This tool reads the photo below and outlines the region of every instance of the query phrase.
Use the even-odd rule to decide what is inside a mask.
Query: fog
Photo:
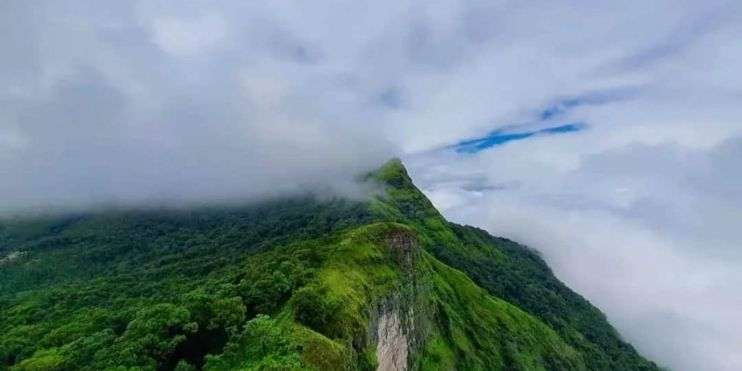
[[[348,96],[345,101],[338,100],[339,91],[329,91],[321,85],[343,85],[341,77],[324,79],[325,68],[306,61],[275,56],[276,38],[282,36],[278,30],[263,36],[264,28],[241,30],[242,21],[227,25],[226,13],[202,13],[200,7],[178,10],[178,14],[163,12],[147,3],[109,7],[79,1],[66,4],[5,2],[0,21],[8,31],[0,35],[4,55],[12,57],[2,62],[0,97],[0,196],[4,212],[45,209],[78,209],[103,204],[124,206],[171,203],[181,204],[255,199],[310,189],[328,190],[350,196],[363,190],[354,187],[353,176],[373,168],[397,152],[394,145],[371,126],[358,123],[370,119],[357,112],[358,97]]]

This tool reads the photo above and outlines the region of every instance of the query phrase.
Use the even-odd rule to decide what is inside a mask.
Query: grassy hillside
[[[0,222],[0,369],[25,370],[115,369],[187,370],[196,369],[219,370],[371,370],[394,362],[425,370],[645,370],[657,369],[618,337],[600,312],[556,280],[538,255],[516,243],[492,237],[480,230],[447,223],[411,182],[401,164],[393,160],[368,178],[386,184],[387,192],[366,202],[304,198],[273,201],[244,208],[138,212],[111,211],[92,214],[30,220],[7,220]]]
[[[388,188],[387,196],[374,200],[373,207],[388,219],[414,226],[423,235],[428,251],[441,261],[464,272],[488,292],[517,306],[551,326],[565,341],[583,354],[589,370],[658,370],[657,366],[638,355],[631,345],[623,341],[601,312],[582,297],[572,291],[556,278],[537,252],[507,239],[494,237],[482,230],[471,226],[462,226],[446,221],[423,194],[416,188],[400,161],[392,160],[373,175],[392,187]]]

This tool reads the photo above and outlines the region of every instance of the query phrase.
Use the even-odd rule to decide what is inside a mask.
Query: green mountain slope
[[[446,222],[412,183],[400,161],[391,161],[366,179],[384,184],[387,191],[366,201],[324,200],[308,197],[279,200],[243,208],[178,211],[119,211],[32,220],[7,220],[0,222],[0,369],[23,370],[193,370],[362,370],[385,369],[465,370],[649,370],[658,369],[623,342],[598,310],[557,280],[536,253],[510,241],[493,237],[483,231]]]
[[[623,341],[600,311],[553,276],[552,272],[536,252],[507,239],[494,237],[478,228],[447,222],[420,191],[415,187],[400,161],[391,161],[376,173],[384,182],[395,185],[387,191],[390,197],[376,201],[391,219],[413,225],[425,235],[429,251],[441,261],[464,272],[491,294],[514,304],[548,324],[557,331],[564,340],[582,353],[590,370],[656,370],[657,366],[639,356],[631,345]]]

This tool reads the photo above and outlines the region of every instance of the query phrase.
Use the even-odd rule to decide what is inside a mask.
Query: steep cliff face
[[[422,251],[416,237],[408,231],[402,230],[393,230],[388,232],[384,238],[384,243],[400,272],[402,277],[399,288],[393,291],[391,295],[383,300],[379,308],[379,319],[369,327],[376,330],[376,356],[378,364],[377,370],[384,371],[402,371],[410,369],[414,364],[419,352],[427,337],[429,330],[430,319],[425,308],[429,303],[429,283],[422,277],[422,273],[416,266],[420,259]]]
[[[411,328],[403,327],[400,317],[406,314],[400,312],[398,308],[390,307],[383,307],[381,316],[376,326],[377,342],[377,350],[376,354],[378,365],[377,370],[382,371],[403,371],[408,369],[408,365],[410,353],[410,340],[407,334]],[[408,325],[415,325],[408,322]]]
[[[389,268],[396,272],[395,277],[388,289],[369,301],[374,303],[367,329],[371,335],[367,343],[356,347],[356,352],[363,354],[365,349],[375,349],[375,370],[390,370],[439,369],[443,370],[462,369],[484,370],[495,369],[545,369],[584,370],[585,366],[579,354],[560,340],[553,330],[516,308],[489,295],[461,273],[447,267],[425,251],[416,231],[400,224],[380,224],[365,230],[371,234],[369,238],[384,256]],[[546,360],[554,364],[550,369],[539,365]]]

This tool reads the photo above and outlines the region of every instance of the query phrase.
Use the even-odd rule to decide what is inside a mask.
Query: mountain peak
[[[409,176],[407,171],[401,159],[395,157],[389,160],[378,168],[370,173],[370,177],[380,182],[396,187],[407,185],[412,185],[412,180]]]

